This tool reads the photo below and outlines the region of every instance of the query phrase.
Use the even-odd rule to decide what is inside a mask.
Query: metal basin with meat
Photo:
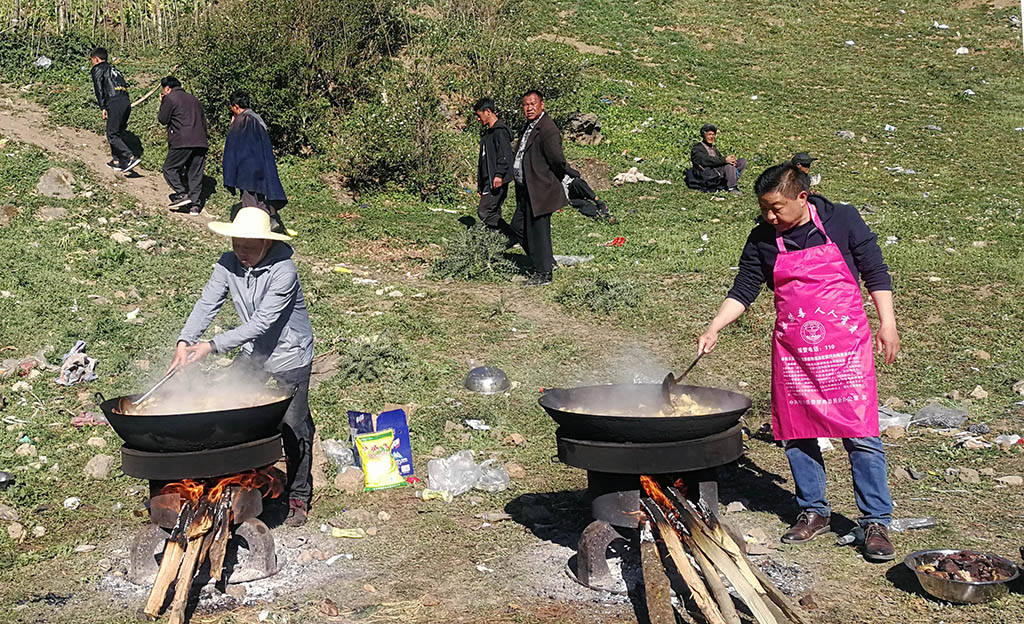
[[[731,428],[751,406],[751,400],[742,394],[720,389],[687,385],[676,386],[674,393],[688,395],[705,413],[693,415],[659,415],[662,405],[661,384],[611,384],[562,389],[551,389],[540,396],[539,403],[560,427],[559,432],[562,436],[586,440],[641,443],[686,440],[716,434]]]
[[[142,451],[165,452],[187,452],[228,447],[268,438],[279,433],[279,427],[292,398],[290,393],[286,398],[262,405],[193,413],[150,415],[125,415],[131,402],[141,395],[134,395],[105,400],[100,397],[97,401],[112,427],[130,448]]]

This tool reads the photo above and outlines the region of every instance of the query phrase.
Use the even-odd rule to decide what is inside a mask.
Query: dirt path
[[[110,159],[109,147],[104,136],[85,130],[56,125],[50,122],[49,113],[44,107],[20,97],[17,91],[6,85],[0,85],[0,135],[46,150],[62,159],[78,161],[85,165],[101,184],[111,190],[127,194],[136,199],[142,208],[152,213],[163,215],[207,233],[206,224],[213,216],[204,214],[198,218],[181,213],[170,212],[167,208],[168,188],[160,173],[147,170],[139,165],[129,177],[110,169],[105,165]]]

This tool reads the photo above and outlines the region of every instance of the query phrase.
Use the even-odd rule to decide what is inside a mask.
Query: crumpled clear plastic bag
[[[496,459],[487,459],[479,465],[480,472],[480,476],[474,486],[476,489],[488,492],[497,492],[505,490],[508,486],[510,482],[510,477],[506,469],[502,466],[494,466]]]
[[[433,490],[446,490],[453,496],[458,496],[472,489],[480,479],[481,473],[481,467],[475,463],[472,449],[458,452],[447,458],[431,459],[427,466],[429,487]]]
[[[353,450],[348,444],[336,439],[323,440],[321,444],[324,454],[331,463],[337,468],[339,472],[346,468],[355,464]]]

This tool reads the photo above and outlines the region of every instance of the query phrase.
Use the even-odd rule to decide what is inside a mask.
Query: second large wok
[[[279,433],[279,427],[292,398],[291,394],[286,398],[270,403],[249,407],[204,412],[163,415],[127,415],[122,412],[140,394],[101,401],[100,406],[111,426],[130,448],[142,451],[165,452],[187,452],[228,447],[269,438]]]
[[[750,399],[742,394],[720,389],[687,385],[677,386],[674,392],[687,394],[700,405],[713,408],[713,413],[702,415],[663,416],[658,415],[662,403],[661,384],[613,384],[562,389],[551,389],[540,396],[539,403],[560,427],[559,434],[565,437],[584,440],[645,443],[693,439],[721,432],[736,424],[751,405]]]

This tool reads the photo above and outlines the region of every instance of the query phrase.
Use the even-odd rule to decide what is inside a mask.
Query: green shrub
[[[390,379],[400,379],[406,377],[412,357],[408,350],[403,344],[386,333],[375,335],[363,336],[345,341],[341,346],[340,351],[342,358],[339,363],[339,376],[345,383],[352,384],[364,382],[374,382],[386,377]]]
[[[567,308],[584,308],[596,313],[610,314],[614,311],[641,306],[645,295],[644,289],[635,282],[603,277],[596,277],[591,279],[579,279],[568,284],[555,295],[555,300]]]
[[[437,260],[431,268],[431,277],[444,279],[493,281],[506,280],[517,271],[514,263],[503,256],[508,242],[504,235],[478,224],[460,233],[456,238],[444,241],[442,257]]]
[[[377,75],[389,66],[389,57],[402,47],[407,37],[400,0],[281,0],[273,3],[260,0],[238,0],[220,6],[196,36],[196,46],[187,48],[182,59],[182,73],[205,106],[211,127],[226,128],[229,115],[226,102],[234,90],[246,90],[252,98],[254,109],[264,117],[276,148],[295,153],[324,148],[333,113],[342,112],[365,94]]]
[[[335,154],[340,172],[350,186],[357,189],[374,187],[420,194],[421,198],[447,196],[454,192],[461,151],[454,149],[455,135],[447,130],[439,96],[429,74],[397,68],[383,77],[375,97],[359,103],[341,120]]]

